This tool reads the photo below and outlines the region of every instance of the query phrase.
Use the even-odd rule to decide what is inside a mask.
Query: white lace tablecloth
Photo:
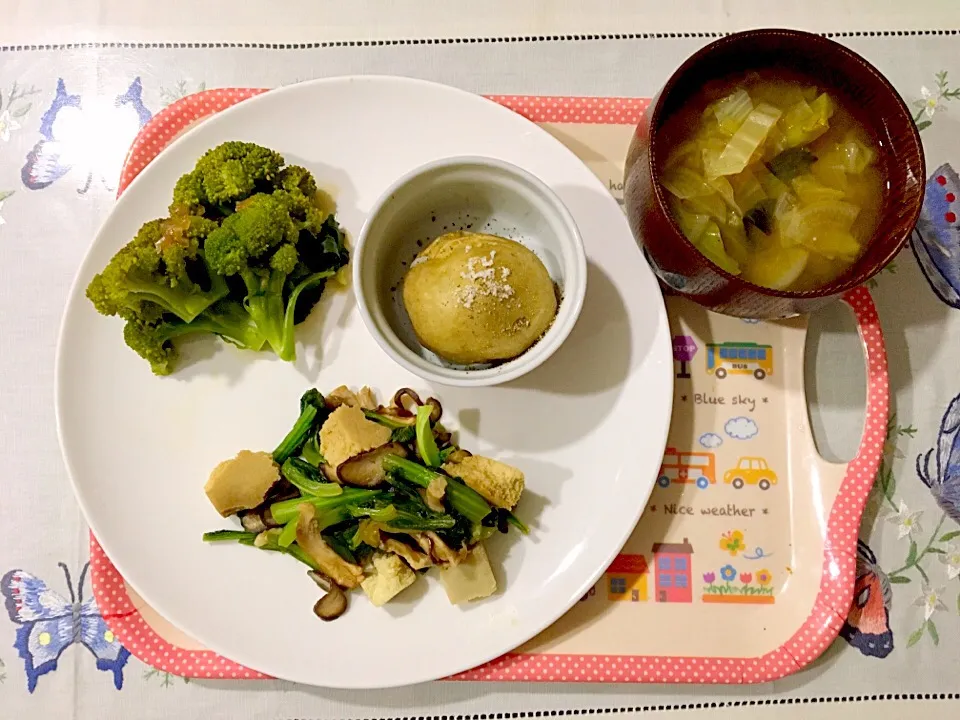
[[[69,596],[62,562],[76,586],[87,557],[87,530],[69,488],[57,445],[53,405],[53,359],[63,302],[81,257],[111,205],[123,154],[142,122],[178,97],[202,88],[238,86],[270,87],[315,77],[359,73],[386,73],[416,76],[490,94],[650,96],[682,60],[711,38],[709,33],[669,36],[654,33],[619,36],[437,39],[426,42],[332,42],[301,46],[123,45],[4,47],[0,50],[0,483],[0,576],[17,568],[30,573],[61,595]],[[94,657],[77,644],[66,648],[55,670],[28,674],[16,642],[20,628],[10,602],[0,616],[0,717],[94,717],[317,718],[495,717],[499,713],[602,713],[617,709],[687,708],[779,702],[840,701],[904,695],[960,697],[960,524],[947,516],[924,481],[948,483],[944,506],[957,508],[960,442],[943,418],[959,392],[960,313],[936,296],[909,249],[878,280],[874,291],[888,347],[894,408],[888,456],[861,532],[875,561],[869,569],[889,592],[888,617],[878,616],[893,635],[893,651],[879,659],[840,639],[814,666],[769,686],[725,688],[438,683],[391,691],[356,693],[310,689],[277,681],[242,683],[187,681],[156,672],[131,657],[117,678],[97,669]],[[835,37],[866,56],[889,77],[917,114],[931,175],[942,163],[960,164],[960,31],[902,32],[891,26],[887,32],[842,31]],[[827,456],[848,457],[858,444],[864,392],[858,342],[849,319],[839,307],[814,317],[808,381],[821,448]],[[68,107],[74,116],[65,131],[79,133],[89,151],[55,157],[57,122]],[[948,461],[918,474],[917,458],[946,443]]]

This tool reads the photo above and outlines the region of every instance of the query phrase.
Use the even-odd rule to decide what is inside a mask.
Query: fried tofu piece
[[[525,484],[523,472],[514,467],[493,459],[472,454],[455,462],[448,462],[442,465],[442,470],[452,477],[457,477],[495,506],[509,510],[516,506],[524,489]]]
[[[401,558],[392,553],[378,553],[372,557],[372,561],[365,570],[365,577],[359,582],[362,589],[374,606],[382,606],[416,581],[417,576]]]
[[[391,435],[390,429],[366,418],[360,406],[351,406],[343,404],[330,414],[319,431],[320,450],[327,461],[326,473],[335,473],[335,469],[348,459],[389,442]]]
[[[441,566],[439,571],[440,577],[450,602],[454,604],[458,604],[487,597],[493,594],[497,588],[497,583],[486,552],[482,544],[477,544],[462,562],[456,565]]]
[[[227,517],[241,510],[255,508],[261,504],[270,489],[280,478],[280,469],[269,453],[242,450],[233,458],[219,463],[211,473],[204,489],[209,500],[223,517]]]

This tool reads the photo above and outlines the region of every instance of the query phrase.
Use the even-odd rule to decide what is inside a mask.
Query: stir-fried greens
[[[237,516],[243,530],[218,530],[203,535],[206,542],[232,542],[293,556],[310,568],[310,576],[326,593],[313,610],[325,621],[340,616],[348,606],[345,591],[360,587],[375,605],[383,605],[417,580],[418,574],[436,566],[451,602],[458,603],[490,596],[497,588],[482,542],[497,531],[506,533],[510,525],[527,534],[528,529],[512,512],[525,488],[522,471],[490,458],[475,456],[454,444],[452,435],[441,425],[442,407],[434,397],[424,402],[409,388],[398,390],[389,406],[379,405],[368,387],[356,394],[342,386],[324,396],[313,388],[302,395],[298,420],[272,453],[244,451],[215,467],[205,487],[208,498],[223,517]]]
[[[176,340],[188,335],[215,335],[240,348],[259,350],[267,346],[287,362],[295,359],[295,325],[303,321],[321,296],[325,282],[349,261],[342,234],[310,172],[299,166],[286,166],[280,154],[252,143],[230,141],[208,151],[198,161],[194,170],[180,178],[174,189],[168,217],[148,221],[89,284],[86,294],[99,313],[125,319],[124,338],[128,346],[149,362],[154,373],[164,375],[175,371],[178,359]]]

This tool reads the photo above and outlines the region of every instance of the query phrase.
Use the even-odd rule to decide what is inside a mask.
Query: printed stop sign
[[[674,359],[679,362],[689,362],[693,360],[695,355],[699,348],[694,338],[690,336],[683,335],[673,336],[673,351]]]

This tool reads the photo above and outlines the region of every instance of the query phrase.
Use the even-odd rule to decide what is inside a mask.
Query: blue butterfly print
[[[942,418],[936,447],[917,457],[916,464],[918,475],[931,491],[939,505],[949,517],[960,523],[960,394],[948,406]],[[931,460],[935,452],[935,474],[931,468]]]
[[[27,155],[26,163],[21,171],[22,182],[29,189],[37,190],[45,188],[62,177],[70,170],[70,166],[61,162],[59,148],[54,135],[54,124],[59,113],[66,108],[80,108],[80,95],[68,95],[63,78],[58,79],[56,95],[51,105],[41,118],[40,133],[42,138]]]
[[[10,619],[18,625],[14,645],[24,662],[29,692],[34,693],[39,677],[57,669],[58,660],[67,647],[78,642],[87,647],[96,659],[96,665],[99,670],[112,672],[115,687],[119,690],[123,684],[123,668],[131,654],[123,647],[103,619],[93,597],[83,600],[83,587],[90,563],[83,565],[75,592],[70,573],[65,563],[57,563],[64,573],[70,597],[69,601],[53,590],[41,579],[20,569],[10,570],[0,581],[0,587]]]
[[[85,107],[80,95],[68,93],[63,78],[58,79],[56,94],[50,106],[42,116],[39,131],[41,138],[29,152],[21,172],[21,180],[28,189],[40,190],[48,187],[73,171],[77,171],[81,177],[78,193],[86,194],[97,174],[106,187],[105,174],[117,170],[129,143],[134,137],[124,137],[124,131],[130,128],[142,128],[153,116],[143,102],[141,81],[138,76],[126,90],[104,108],[93,100],[92,107]]]
[[[922,271],[934,292],[944,303],[960,310],[960,224],[957,219],[960,214],[960,180],[956,171],[947,163],[935,170],[926,185],[923,207],[912,237],[911,246]]]

